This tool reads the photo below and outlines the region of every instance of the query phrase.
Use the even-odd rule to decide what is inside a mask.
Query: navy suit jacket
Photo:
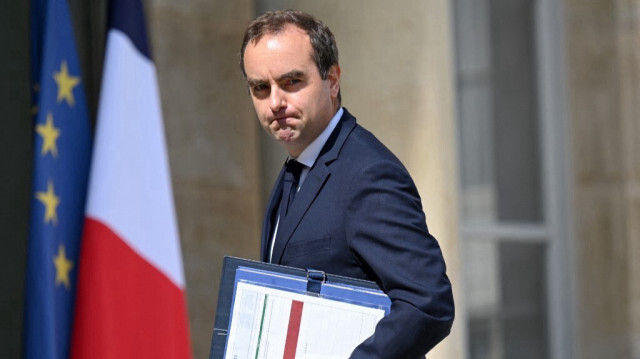
[[[350,358],[381,358],[406,359],[421,357],[449,334],[454,316],[454,307],[451,286],[445,272],[445,265],[438,242],[429,233],[418,192],[408,172],[397,158],[372,134],[357,124],[355,118],[345,110],[344,114],[328,140],[299,190],[285,218],[280,220],[271,263],[303,268],[320,270],[328,273],[375,281],[388,295],[392,302],[390,313],[379,322],[373,335],[355,349]],[[282,170],[269,199],[262,234],[262,260],[266,262],[273,221],[282,190]]]

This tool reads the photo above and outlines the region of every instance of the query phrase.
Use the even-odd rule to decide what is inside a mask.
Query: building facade
[[[149,0],[145,2],[154,59],[157,67],[185,267],[194,357],[208,357],[223,255],[257,258],[264,201],[286,154],[260,130],[238,65],[241,36],[248,21],[266,10],[294,7],[315,14],[333,30],[340,50],[343,105],[395,152],[412,174],[421,194],[430,229],[441,244],[454,290],[458,313],[452,334],[430,354],[429,358],[640,358],[640,104],[640,0],[403,0],[398,2],[361,0],[296,0],[184,1]],[[28,49],[28,5],[17,2],[1,12],[2,42],[12,55],[2,57],[0,95],[7,130],[0,134],[6,160],[0,163],[0,197],[5,199],[0,224],[6,236],[1,261],[6,273],[22,272],[26,247],[32,131],[30,120]],[[102,63],[106,1],[86,2],[70,1],[88,95],[94,114]],[[19,355],[23,275],[5,280],[1,350],[8,358]]]

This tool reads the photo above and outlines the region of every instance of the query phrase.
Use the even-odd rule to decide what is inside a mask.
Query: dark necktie
[[[299,181],[302,170],[305,166],[297,161],[291,159],[287,161],[283,178],[283,188],[282,197],[280,201],[279,212],[280,218],[284,218],[286,216],[297,191]]]

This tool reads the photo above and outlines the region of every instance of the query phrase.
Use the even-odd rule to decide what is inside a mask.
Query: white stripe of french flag
[[[185,283],[173,199],[155,66],[149,55],[142,8],[139,0],[112,0],[103,75],[88,192],[85,225],[78,270],[78,281],[71,358],[191,358],[191,353],[185,296]]]

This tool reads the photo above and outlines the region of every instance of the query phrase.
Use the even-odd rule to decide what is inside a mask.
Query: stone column
[[[619,98],[621,130],[620,135],[623,179],[622,183],[624,195],[624,210],[625,214],[624,239],[627,243],[626,259],[628,266],[629,338],[629,358],[640,358],[640,0],[618,0],[616,4],[615,14],[616,18],[617,46],[619,53],[619,61],[616,75],[620,80]]]
[[[640,109],[638,102],[640,91],[640,16],[638,0],[594,1],[566,0],[570,120],[572,130],[575,198],[574,202],[575,228],[574,252],[575,258],[577,316],[576,320],[577,358],[639,358],[640,354],[640,158]]]
[[[440,242],[447,263],[449,275],[453,283],[456,302],[456,319],[452,334],[429,354],[429,358],[463,358],[465,350],[464,340],[465,320],[458,249],[457,208],[457,166],[453,87],[451,16],[449,2],[442,0],[411,0],[396,2],[383,0],[319,1],[284,0],[258,0],[255,7],[258,13],[275,9],[294,8],[309,12],[327,24],[333,31],[339,47],[342,72],[342,93],[343,105],[358,118],[358,122],[370,130],[397,155],[410,171],[420,191],[430,230]],[[284,155],[282,149],[269,145],[262,147],[266,157],[272,159],[272,167],[280,168]]]
[[[179,2],[166,0],[147,1],[147,12],[153,56],[157,67],[171,167],[174,193],[183,253],[194,358],[207,358],[209,353],[223,255],[231,255],[257,259],[262,210],[260,204],[259,140],[257,136],[258,128],[238,65],[241,40],[245,25],[253,15],[252,1],[227,1],[219,0]]]

